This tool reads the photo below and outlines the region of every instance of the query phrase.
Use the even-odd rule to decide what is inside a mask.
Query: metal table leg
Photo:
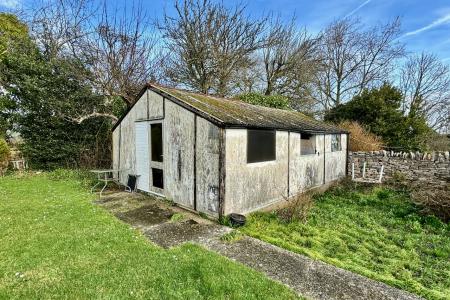
[[[96,187],[100,184],[101,184],[101,183],[100,179],[91,189],[91,193],[94,193]]]

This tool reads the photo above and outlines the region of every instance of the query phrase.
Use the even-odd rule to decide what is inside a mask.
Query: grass
[[[225,242],[235,242],[243,238],[244,235],[239,231],[238,230],[234,230],[221,236],[220,239]]]
[[[418,208],[409,202],[407,195],[384,188],[361,189],[338,188],[318,196],[306,224],[298,221],[285,223],[274,213],[257,213],[250,215],[245,226],[241,229],[244,233],[295,252],[317,259],[391,285],[417,294],[429,299],[450,299],[450,224],[445,224],[436,218],[419,215]]]
[[[296,298],[292,291],[257,272],[192,244],[168,250],[157,247],[149,242],[138,232],[90,202],[95,198],[82,187],[76,179],[56,180],[45,174],[40,175],[28,175],[21,178],[9,176],[0,179],[0,299],[41,299],[60,298],[83,299],[90,298],[125,299],[198,299],[208,298],[229,299],[265,299]]]
[[[174,213],[170,219],[171,222],[177,222],[181,221],[186,217],[183,214],[179,213],[175,213],[175,215]]]

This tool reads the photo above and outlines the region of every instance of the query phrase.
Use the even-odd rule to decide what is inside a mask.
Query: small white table
[[[97,175],[97,181],[98,181],[92,188],[90,193],[94,193],[95,188],[99,185],[103,183],[105,183],[100,191],[99,196],[101,197],[102,193],[110,182],[120,183],[119,182],[119,173],[123,171],[126,171],[126,169],[102,169],[100,170],[93,170],[89,171]]]

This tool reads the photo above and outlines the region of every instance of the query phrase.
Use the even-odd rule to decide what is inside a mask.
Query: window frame
[[[164,170],[159,168],[156,168],[152,167],[151,169],[152,187],[157,188],[163,190],[164,188]],[[156,179],[157,179],[155,175],[158,175],[160,180],[155,180]],[[159,181],[160,181],[161,184],[159,184]]]
[[[333,134],[332,133],[330,142],[331,152],[337,152],[342,151],[342,138],[341,134]],[[337,146],[337,148],[333,148],[336,146]],[[333,139],[336,138],[336,140]]]
[[[150,127],[149,131],[150,133],[150,158],[151,162],[163,163],[164,161],[164,149],[163,128],[163,124],[164,123],[160,122],[149,123]],[[154,129],[156,128],[159,127],[160,129],[159,136],[159,140],[155,141],[156,136],[154,134]],[[159,142],[161,143],[156,143]]]
[[[316,134],[300,133],[300,156],[308,156],[317,155],[317,136]],[[313,152],[311,153],[303,153],[302,149],[303,145],[303,144],[302,140],[310,140],[312,144],[313,150]],[[304,137],[304,136],[310,136],[306,139]],[[312,138],[312,142],[311,140]]]
[[[277,157],[276,151],[277,143],[277,137],[276,139],[277,132],[276,130],[264,129],[251,129],[247,128],[246,133],[247,131],[247,137],[246,158],[246,163],[248,164],[252,164],[270,162],[276,161]],[[251,142],[250,134],[257,132],[272,133],[273,135],[273,147],[269,158],[255,160],[254,158],[250,160],[249,158],[251,157],[250,152],[252,147],[250,144],[250,140]],[[254,147],[257,148],[261,148],[259,147]],[[254,141],[254,139],[251,140]]]

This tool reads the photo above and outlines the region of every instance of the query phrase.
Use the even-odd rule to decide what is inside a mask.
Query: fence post
[[[381,183],[384,169],[384,167],[382,164],[380,171],[379,178],[378,182],[379,180],[379,183]]]

